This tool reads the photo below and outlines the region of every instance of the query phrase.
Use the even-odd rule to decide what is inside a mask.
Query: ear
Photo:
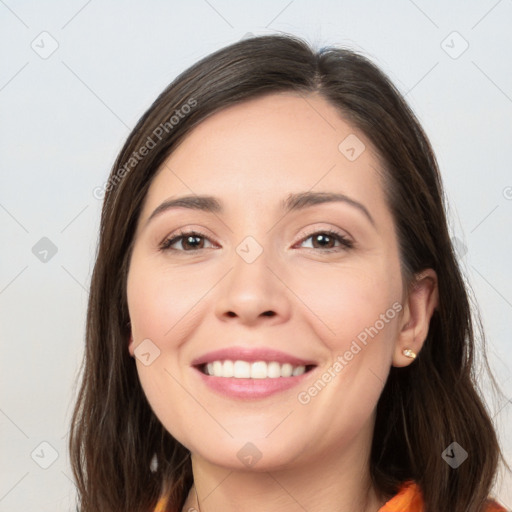
[[[131,357],[135,357],[134,354],[134,349],[135,349],[134,345],[133,336],[131,332],[130,333],[129,342],[128,347],[129,353]]]
[[[393,366],[398,367],[408,366],[413,360],[413,359],[402,354],[404,349],[409,349],[418,355],[428,334],[430,321],[434,311],[438,305],[438,282],[436,272],[432,269],[427,269],[415,275],[415,278],[410,288],[409,293],[400,322],[399,333],[395,345],[395,349],[393,359]]]

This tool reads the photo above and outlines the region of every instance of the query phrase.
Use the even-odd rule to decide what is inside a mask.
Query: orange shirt
[[[423,500],[420,488],[417,484],[411,481],[403,483],[398,493],[380,508],[378,512],[423,512]],[[494,502],[488,506],[485,512],[507,512],[505,508],[501,507],[498,503]]]
[[[423,512],[423,501],[421,492],[419,486],[411,481],[403,483],[398,493],[381,507],[378,512]],[[501,506],[498,503],[494,502],[486,508],[486,512],[507,512],[506,509]],[[164,512],[165,500],[163,497],[159,501],[154,511],[155,512]]]

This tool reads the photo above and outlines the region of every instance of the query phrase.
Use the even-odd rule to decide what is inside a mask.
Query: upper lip
[[[281,364],[289,363],[294,366],[300,366],[317,365],[314,361],[305,359],[280,351],[270,348],[261,347],[257,348],[238,346],[233,346],[209,352],[198,357],[191,362],[192,366],[199,366],[216,361],[229,360],[235,361],[240,360],[249,362],[264,361],[268,362],[275,361]]]

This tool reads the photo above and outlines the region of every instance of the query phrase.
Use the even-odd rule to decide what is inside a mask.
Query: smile
[[[258,400],[303,385],[304,380],[310,378],[312,373],[317,373],[319,362],[312,359],[303,358],[298,355],[281,351],[271,347],[253,346],[228,346],[200,355],[191,361],[191,365],[194,370],[194,375],[199,379],[198,384],[223,397],[238,400]]]
[[[293,365],[289,363],[282,364],[276,361],[256,361],[252,362],[241,360],[217,360],[203,365],[199,368],[205,375],[224,378],[247,379],[274,379],[300,376],[311,369],[314,365]]]

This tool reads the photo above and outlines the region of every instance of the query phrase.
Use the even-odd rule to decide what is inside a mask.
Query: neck
[[[253,512],[295,512],[302,509],[311,512],[376,512],[382,507],[386,500],[377,495],[372,485],[369,470],[369,450],[365,453],[361,453],[361,444],[356,441],[338,450],[332,450],[328,453],[319,454],[317,459],[292,468],[263,471],[242,471],[217,466],[194,454],[192,458],[194,485],[190,491],[182,511],[210,512],[214,511],[233,512],[241,510]]]

